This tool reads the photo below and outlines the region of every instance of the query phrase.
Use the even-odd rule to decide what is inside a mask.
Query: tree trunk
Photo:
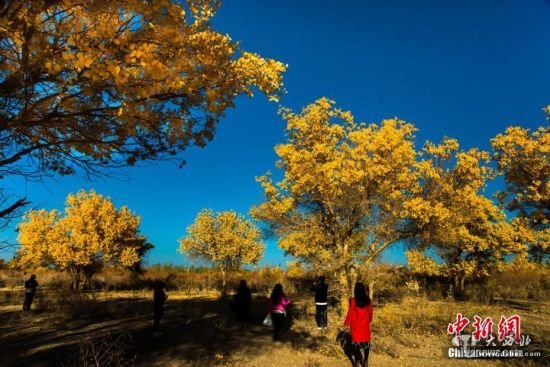
[[[465,276],[461,276],[459,279],[459,288],[460,292],[464,292],[464,288]]]
[[[457,274],[458,275],[454,275],[453,279],[454,283],[454,286],[457,291],[463,292],[464,291],[464,287],[465,277],[466,276]]]
[[[372,279],[366,279],[364,280],[368,283],[364,285],[366,285],[369,298],[371,299],[371,302],[373,302],[374,287],[376,282],[376,278],[374,274],[371,273],[373,272],[368,272],[369,276]],[[365,268],[368,269],[370,268],[370,264],[373,258],[369,258],[365,263]]]
[[[464,295],[464,287],[465,275],[460,274],[456,274],[453,276],[454,290],[454,294],[453,294],[455,298],[462,298]]]
[[[346,272],[343,268],[343,270],[341,270],[338,276],[339,285],[340,289],[340,314],[342,314],[346,312],[349,305],[349,300],[351,292],[350,293],[350,288],[347,275],[346,276]]]
[[[224,292],[226,288],[226,276],[227,272],[223,267],[219,270],[221,270],[222,276],[222,288]]]
[[[90,290],[91,288],[91,280],[93,275],[91,274],[86,273],[84,274],[84,278],[83,289],[86,290]]]
[[[71,290],[76,291],[78,291],[80,288],[80,274],[81,272],[79,268],[75,267],[71,267],[70,269],[71,275]]]
[[[368,287],[368,295],[372,302],[373,299],[375,280],[371,279],[368,283],[367,285]]]
[[[338,275],[339,284],[340,290],[340,314],[346,313],[349,305],[349,298],[353,297],[353,286],[355,282],[357,276],[353,271],[352,266],[347,265],[342,269],[341,269]]]

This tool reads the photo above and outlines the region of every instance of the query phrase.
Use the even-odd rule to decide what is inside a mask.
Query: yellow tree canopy
[[[276,100],[282,92],[282,74],[286,68],[284,64],[241,49],[228,35],[215,31],[210,21],[219,5],[219,1],[197,0],[178,1],[160,0],[85,1],[65,0],[58,1],[37,0],[33,1],[8,1],[0,13],[0,104],[0,169],[2,173],[29,175],[52,171],[63,174],[84,170],[89,174],[108,166],[133,165],[137,160],[171,158],[191,144],[203,146],[213,138],[217,122],[227,108],[232,107],[236,97],[243,94],[251,96],[256,89]],[[39,164],[28,166],[18,164],[23,158],[31,158]]]
[[[514,223],[518,231],[523,231],[527,238],[530,249],[531,258],[539,263],[550,254],[550,127],[541,127],[535,131],[531,132],[527,129],[520,127],[509,127],[504,133],[496,136],[491,141],[499,172],[503,174],[505,181],[506,189],[498,193],[498,197],[506,209],[518,213]],[[529,234],[525,232],[533,231]]]
[[[125,207],[117,209],[110,199],[91,191],[89,192],[81,191],[76,194],[69,194],[66,200],[66,207],[63,215],[57,211],[31,210],[26,213],[23,220],[19,225],[18,241],[20,245],[17,252],[18,264],[24,266],[51,264],[60,269],[79,273],[99,262],[104,265],[116,265],[126,267],[130,267],[139,262],[143,252],[144,238],[138,234],[140,222],[140,218]]]
[[[187,229],[187,235],[179,240],[180,245],[179,251],[192,257],[204,259],[218,265],[223,274],[223,280],[225,286],[225,276],[228,271],[237,270],[244,264],[257,264],[263,256],[264,246],[261,241],[262,235],[260,230],[250,221],[243,216],[233,211],[216,212],[206,209],[199,212],[194,222]]]
[[[277,167],[284,170],[284,178],[278,182],[273,182],[270,174],[258,178],[264,190],[265,201],[251,210],[253,217],[268,224],[279,238],[279,246],[290,254],[326,269],[338,272],[343,291],[348,292],[351,284],[352,268],[359,262],[372,260],[387,246],[410,236],[404,216],[404,208],[418,184],[414,172],[416,154],[413,141],[415,128],[410,124],[397,119],[384,120],[381,124],[365,124],[356,122],[350,112],[337,109],[333,101],[323,98],[307,106],[299,114],[286,109],[280,111],[287,124],[287,142],[276,146],[275,150],[280,159],[277,163]]]
[[[425,276],[437,276],[442,275],[446,273],[445,265],[438,263],[431,258],[425,255],[422,251],[416,250],[407,250],[406,253],[407,261],[408,265],[413,273]]]
[[[526,249],[519,235],[514,231],[514,226],[507,222],[504,212],[491,200],[483,194],[487,181],[493,178],[495,174],[489,165],[490,159],[489,153],[473,148],[466,151],[460,150],[458,140],[446,138],[441,144],[425,143],[418,165],[418,172],[421,185],[415,199],[405,205],[407,215],[415,221],[418,232],[416,238],[422,248],[433,247],[445,263],[439,266],[420,251],[412,251],[408,253],[409,264],[413,271],[427,275],[445,275],[459,278],[463,282],[463,278],[475,275],[486,275],[489,271],[503,262],[505,254],[520,253]]]

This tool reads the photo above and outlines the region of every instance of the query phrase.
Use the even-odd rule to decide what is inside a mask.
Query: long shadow
[[[95,340],[125,334],[131,335],[131,341],[125,345],[125,355],[133,357],[136,366],[151,366],[163,361],[178,361],[204,365],[208,365],[219,355],[227,356],[238,351],[239,355],[253,356],[265,353],[265,347],[271,344],[271,330],[261,324],[266,312],[267,299],[254,297],[252,307],[253,318],[248,325],[239,325],[227,299],[192,299],[188,300],[168,299],[161,325],[162,336],[154,338],[152,334],[152,300],[121,299],[106,301],[91,300],[90,308],[100,310],[90,315],[63,323],[53,324],[53,318],[38,314],[50,325],[43,325],[40,331],[34,333],[32,328],[24,328],[34,315],[26,315],[20,318],[18,313],[0,315],[1,329],[20,328],[22,332],[6,336],[0,332],[0,366],[41,366],[72,365],[70,361],[77,360],[85,341]],[[285,342],[295,348],[314,348],[321,340],[307,333],[295,331],[291,329],[284,334]]]

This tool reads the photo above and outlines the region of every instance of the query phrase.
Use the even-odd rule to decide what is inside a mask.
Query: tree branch
[[[3,218],[11,214],[18,209],[26,205],[30,204],[31,203],[25,199],[27,198],[21,198],[16,201],[11,205],[5,209],[1,210],[0,213],[0,218]]]

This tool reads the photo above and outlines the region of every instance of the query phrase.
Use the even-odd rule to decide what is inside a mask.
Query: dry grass
[[[99,337],[89,337],[82,339],[79,343],[79,348],[77,353],[60,362],[61,367],[99,367],[103,366],[122,367],[127,367],[134,366],[136,355],[131,352],[132,336],[127,333],[122,333],[117,335],[106,335]]]
[[[265,308],[265,299],[274,283],[282,282],[293,300],[291,328],[283,345],[271,345],[269,331],[255,325],[250,332],[236,329],[228,309],[227,299],[223,299],[215,272],[168,267],[153,269],[139,276],[123,271],[105,271],[97,279],[98,291],[76,293],[68,291],[69,278],[65,275],[46,270],[36,271],[41,286],[36,296],[32,314],[24,315],[19,312],[22,299],[22,274],[0,272],[0,312],[11,315],[3,319],[4,325],[0,327],[0,345],[7,340],[33,344],[28,353],[38,353],[60,347],[38,339],[32,334],[18,334],[18,328],[25,328],[25,323],[33,324],[28,328],[57,336],[71,345],[70,359],[74,360],[99,358],[95,350],[106,347],[97,340],[106,337],[116,340],[117,335],[147,334],[150,327],[152,291],[147,287],[158,278],[168,282],[167,316],[164,324],[172,333],[169,340],[165,339],[160,352],[147,358],[142,353],[136,361],[136,365],[159,366],[347,366],[348,362],[337,340],[344,318],[329,307],[329,329],[317,331],[314,318],[315,308],[308,291],[298,291],[279,269],[266,269],[232,275],[230,288],[242,278],[248,279],[257,301],[256,314],[263,319]],[[406,292],[396,292],[401,295],[394,299],[384,297],[385,304],[377,304],[379,298],[375,297],[371,365],[388,366],[453,366],[474,365],[468,361],[451,360],[445,356],[445,349],[450,346],[451,337],[446,331],[448,323],[453,322],[458,312],[471,319],[476,315],[493,318],[496,326],[501,315],[521,314],[522,318],[522,332],[530,335],[533,342],[525,349],[550,355],[550,309],[548,302],[516,301],[510,299],[511,293],[498,304],[484,304],[443,300],[431,300],[421,296],[405,296]],[[132,351],[149,348],[150,339],[142,336],[136,340],[129,338],[117,347],[114,355],[105,355],[101,358],[120,359],[122,365],[132,365]],[[216,333],[224,335],[218,342],[223,348],[214,353],[207,348],[194,348],[197,340],[202,347],[208,345]],[[514,360],[502,362],[487,360],[474,362],[476,366],[515,366]],[[521,366],[550,365],[548,359],[521,361]],[[249,340],[254,340],[254,348],[246,346]],[[540,278],[534,277],[531,283],[541,282]],[[230,344],[231,348],[224,350],[224,346]],[[78,335],[77,339],[71,339],[71,335]]]

